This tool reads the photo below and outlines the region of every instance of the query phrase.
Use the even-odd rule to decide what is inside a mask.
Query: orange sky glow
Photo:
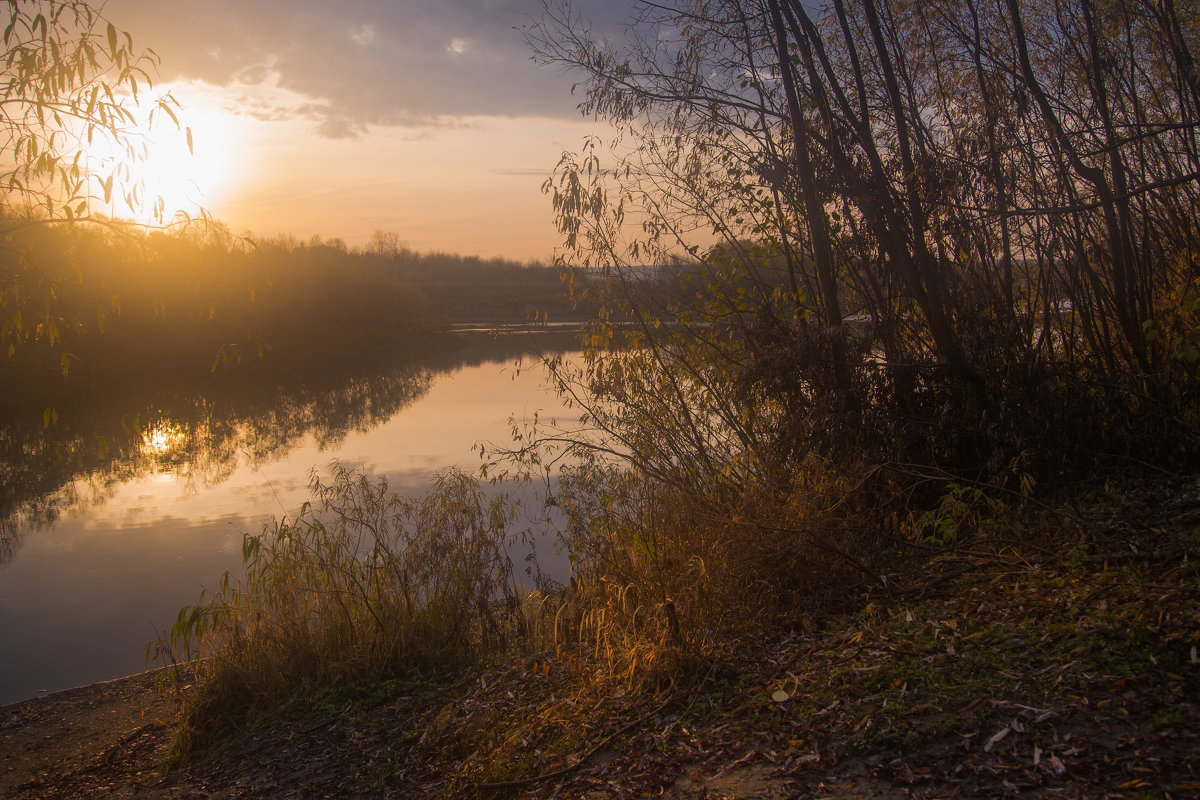
[[[577,150],[589,134],[604,134],[607,128],[578,114],[568,77],[537,70],[515,25],[528,23],[537,10],[536,0],[448,0],[444,3],[360,1],[339,12],[323,2],[277,4],[281,15],[307,7],[309,15],[328,15],[329,26],[306,28],[298,20],[247,40],[233,34],[271,20],[234,3],[214,2],[209,17],[194,18],[194,3],[110,0],[104,12],[119,27],[130,31],[140,47],[152,47],[162,59],[156,94],[170,92],[181,105],[180,124],[193,130],[193,150],[188,152],[184,134],[166,124],[147,139],[149,155],[137,172],[150,196],[163,196],[168,217],[179,209],[193,215],[201,207],[238,235],[340,238],[351,246],[364,245],[375,230],[394,231],[412,249],[549,261],[559,244],[549,200],[540,190],[564,149]],[[495,23],[473,19],[489,8]],[[309,48],[313,59],[294,57]]]
[[[330,139],[287,121],[261,121],[229,112],[219,87],[192,84],[167,87],[182,104],[181,123],[194,128],[193,154],[177,155],[179,166],[166,189],[177,207],[193,213],[201,206],[236,233],[251,231],[258,235],[291,234],[303,240],[315,235],[341,238],[352,246],[364,244],[375,230],[397,231],[410,248],[512,258],[549,260],[558,242],[549,201],[540,188],[564,149],[577,148],[585,136],[598,128],[594,121],[545,118],[464,117],[453,127],[438,129],[378,128],[351,139]],[[158,169],[151,159],[149,171]]]

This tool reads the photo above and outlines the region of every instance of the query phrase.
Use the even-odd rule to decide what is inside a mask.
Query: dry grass
[[[374,480],[335,464],[330,481],[313,480],[314,505],[306,504],[294,520],[279,520],[259,535],[245,537],[246,579],[237,582],[227,574],[216,591],[203,593],[200,602],[182,610],[168,637],[151,645],[158,658],[180,664],[202,658],[197,691],[187,693],[177,752],[182,756],[258,714],[292,702],[400,678],[450,671],[508,649],[525,631],[523,612],[505,546],[514,507],[504,496],[489,498],[475,481],[456,470],[440,476],[429,494],[415,499],[391,493],[385,480]]]
[[[829,511],[848,487],[827,472],[827,466],[814,461],[783,493],[744,493],[734,507],[721,486],[705,497],[639,478],[633,471],[592,466],[565,473],[556,499],[566,514],[563,538],[575,558],[575,579],[558,614],[557,642],[587,644],[607,674],[657,689],[693,672],[695,668],[796,613],[816,614],[841,603],[880,578],[873,562],[880,556],[878,537],[878,517],[866,508],[851,517]]]

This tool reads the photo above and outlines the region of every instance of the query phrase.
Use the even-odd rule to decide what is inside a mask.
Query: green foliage
[[[976,536],[986,535],[1003,517],[1007,507],[979,487],[967,486],[951,481],[945,485],[945,493],[935,508],[919,513],[913,525],[913,533],[928,545],[936,547],[953,546]]]
[[[241,582],[226,574],[215,591],[203,593],[200,603],[182,609],[167,639],[147,645],[148,654],[177,664],[198,656],[201,687],[188,701],[179,745],[181,754],[211,741],[225,729],[289,700],[328,690],[351,691],[356,685],[454,670],[488,654],[504,652],[518,632],[520,600],[504,545],[515,508],[505,496],[488,498],[474,481],[459,472],[444,473],[425,497],[409,498],[390,492],[385,480],[374,481],[335,463],[329,482],[313,477],[314,506],[304,505],[295,519],[282,519],[258,536],[246,536],[243,548],[247,576]]]
[[[3,27],[3,72],[0,76],[0,154],[0,228],[9,228],[27,218],[75,220],[94,218],[93,203],[123,196],[127,206],[135,209],[152,203],[157,222],[164,223],[162,198],[146,197],[133,167],[144,157],[144,134],[159,116],[166,116],[178,128],[177,103],[169,94],[153,100],[144,120],[139,98],[152,87],[159,59],[153,51],[135,49],[131,35],[118,29],[89,0],[55,0],[50,3],[16,0],[5,4],[0,20]],[[98,165],[87,157],[88,149],[101,146],[119,156],[117,161]]]

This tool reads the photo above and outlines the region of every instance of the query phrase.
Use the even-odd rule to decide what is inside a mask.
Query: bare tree
[[[670,376],[623,387],[630,414],[609,421],[627,439],[645,392],[661,392],[683,427],[676,432],[668,462],[706,463],[699,451],[721,440],[757,466],[818,448],[835,453],[853,429],[896,446],[897,422],[935,432],[906,455],[995,471],[1019,454],[1087,427],[1076,413],[1065,427],[1057,417],[1070,402],[1124,417],[1183,421],[1194,437],[1200,299],[1200,148],[1195,31],[1182,24],[1173,4],[1143,0],[962,0],[933,4],[899,0],[832,0],[819,6],[794,0],[710,0],[705,2],[640,4],[621,47],[594,36],[567,4],[552,4],[527,35],[539,59],[582,73],[582,111],[617,125],[622,134],[606,154],[592,141],[581,158],[566,155],[548,184],[570,257],[617,270],[612,299],[634,321],[653,356],[614,354],[598,374],[611,374],[620,358]],[[686,292],[660,290],[653,301],[622,266],[690,260]],[[1098,423],[1113,449],[1124,434]],[[834,425],[827,421],[848,408],[858,410]]]

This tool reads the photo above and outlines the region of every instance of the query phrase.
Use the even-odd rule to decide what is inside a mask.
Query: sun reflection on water
[[[164,420],[156,423],[143,432],[142,454],[151,458],[159,459],[184,445],[186,441],[186,436],[182,428]]]

